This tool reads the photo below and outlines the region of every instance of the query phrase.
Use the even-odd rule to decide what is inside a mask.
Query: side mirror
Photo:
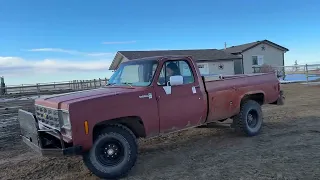
[[[178,75],[176,76],[171,76],[169,81],[168,82],[166,86],[163,86],[163,88],[165,92],[167,95],[171,94],[172,86],[180,85],[183,84],[183,76]],[[169,84],[170,82],[170,86]]]
[[[171,86],[182,85],[183,83],[183,76],[179,75],[175,75],[177,76],[171,76],[170,79],[170,84]]]

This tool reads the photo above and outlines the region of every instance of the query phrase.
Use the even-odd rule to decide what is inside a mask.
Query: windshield
[[[128,62],[120,64],[120,66],[111,77],[109,81],[108,85],[119,85],[138,86],[149,86],[151,83],[153,79],[154,74],[158,64],[158,62],[153,60],[138,60],[140,61],[136,61]]]

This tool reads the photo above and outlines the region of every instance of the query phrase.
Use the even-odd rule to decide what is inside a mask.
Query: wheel
[[[248,136],[253,136],[257,135],[260,131],[262,126],[263,120],[263,116],[261,108],[261,106],[258,102],[251,100],[246,100],[248,101],[244,102],[240,108],[240,110],[239,114],[235,116],[233,120],[233,124],[236,130],[243,133]]]
[[[100,178],[109,179],[115,179],[127,176],[127,175],[136,162],[138,150],[138,147],[135,135],[133,134],[131,130],[126,127],[122,125],[113,125],[105,128],[98,136],[89,152],[85,153],[83,156],[83,160],[88,169],[94,174]]]

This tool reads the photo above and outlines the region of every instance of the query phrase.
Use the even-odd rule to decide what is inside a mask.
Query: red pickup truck
[[[151,57],[134,60],[122,63],[112,76],[106,86],[98,89],[55,95],[35,100],[35,113],[19,110],[19,119],[22,139],[29,146],[44,156],[51,155],[82,155],[85,165],[97,176],[103,178],[117,178],[126,176],[136,162],[138,149],[137,138],[148,138],[189,128],[202,126],[219,121],[223,121],[230,118],[234,121],[230,126],[247,136],[253,136],[259,134],[263,121],[263,117],[261,108],[262,104],[272,104],[281,105],[285,102],[280,84],[274,73],[248,74],[224,76],[202,76],[193,59],[188,56],[163,56],[161,57]]]

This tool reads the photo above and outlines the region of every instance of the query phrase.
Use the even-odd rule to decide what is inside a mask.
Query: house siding
[[[207,64],[208,68],[208,74],[215,74],[230,75],[234,75],[235,73],[234,68],[234,64],[233,60],[224,60],[222,61],[216,61],[212,62],[208,61],[200,61],[195,63],[200,64]],[[122,63],[130,60],[123,56],[123,59],[120,60],[120,63]],[[223,69],[219,69],[219,65],[221,64],[223,65]]]
[[[234,64],[233,60],[222,60],[224,61],[219,61],[209,62],[207,61],[197,62],[197,65],[205,64],[208,68],[208,74],[216,74],[229,75],[233,75],[235,74],[234,69]],[[219,65],[223,65],[223,69],[219,69]]]
[[[224,60],[216,61],[218,60],[211,61],[205,60],[207,61],[196,61],[197,64],[205,64],[208,68],[204,74],[215,74],[230,75],[234,75],[235,73],[235,66],[234,61],[241,61],[241,59],[232,59],[228,60]],[[118,61],[119,66],[121,63],[129,61],[129,59],[124,56],[120,55],[122,56],[115,57],[117,58],[113,61]],[[219,65],[223,65],[223,69],[221,69],[220,70]],[[111,68],[117,69],[116,65],[115,65]],[[238,68],[237,71],[239,71],[239,68],[241,68],[241,72],[242,71],[242,67],[237,67]],[[242,64],[239,65],[242,66]]]
[[[284,66],[283,62],[284,52],[267,44],[264,43],[257,46],[242,53],[243,55],[243,60],[244,72],[245,74],[252,73],[253,73],[252,62],[252,56],[258,55],[262,55],[264,64],[270,65],[273,66]],[[265,48],[265,51],[262,51],[262,46],[266,47]]]

